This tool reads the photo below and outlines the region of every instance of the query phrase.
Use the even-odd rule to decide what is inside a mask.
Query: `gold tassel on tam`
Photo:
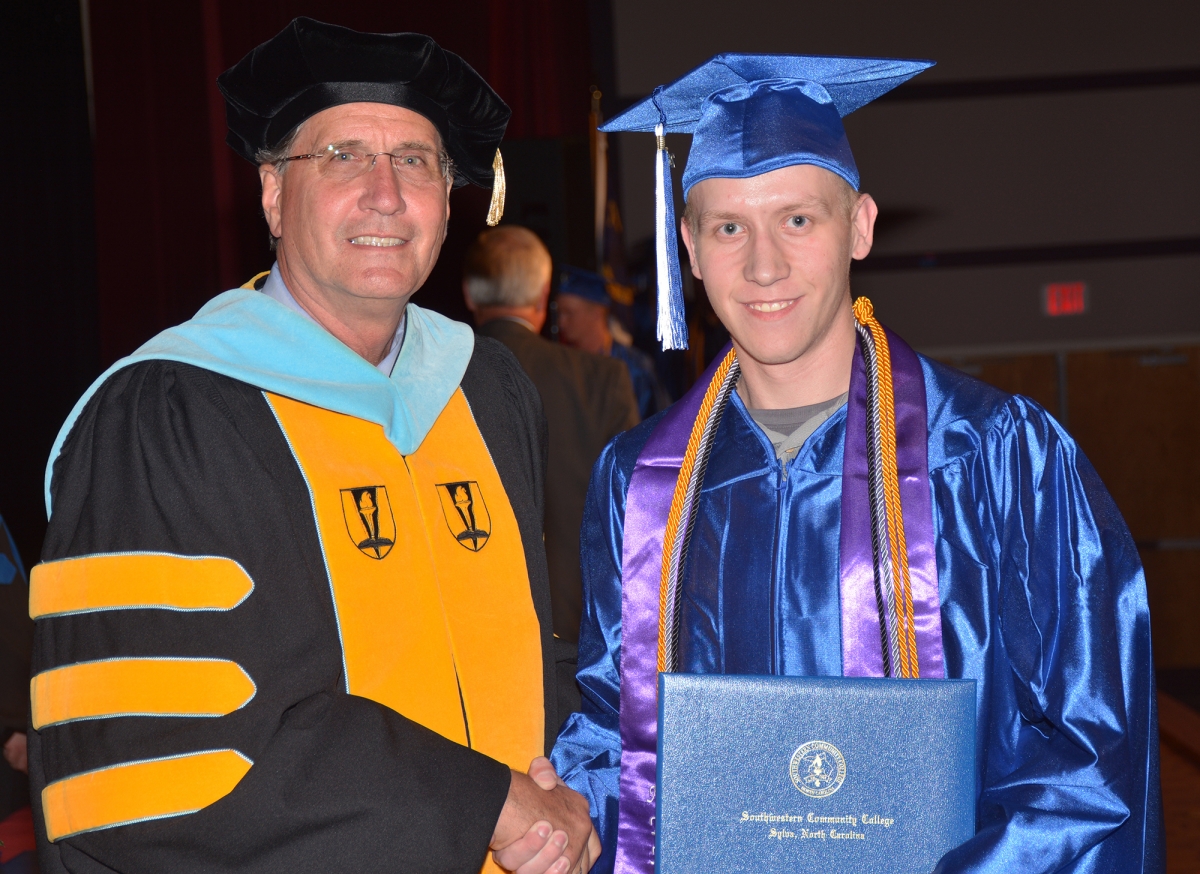
[[[496,226],[502,218],[504,210],[506,193],[506,183],[502,155],[497,148],[493,162],[494,179],[493,184],[492,196],[486,221],[488,226]]]

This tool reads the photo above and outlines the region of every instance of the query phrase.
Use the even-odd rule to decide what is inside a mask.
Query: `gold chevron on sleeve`
[[[167,716],[219,717],[239,709],[252,699],[256,690],[253,681],[236,662],[216,659],[141,658],[121,658],[71,664],[40,673],[31,680],[32,723],[34,728],[76,720],[136,715]]]
[[[194,813],[214,803],[230,793],[254,764],[239,752],[226,749],[200,752],[173,757],[126,763],[79,774],[51,783],[43,789],[41,796],[48,838],[52,842],[75,834],[144,821]]]
[[[255,584],[240,564],[229,558],[206,556],[193,557],[166,553],[107,553],[42,563],[33,568],[30,580],[30,616],[35,619],[58,615],[118,609],[163,609],[187,611],[222,611],[234,609],[251,594]]]

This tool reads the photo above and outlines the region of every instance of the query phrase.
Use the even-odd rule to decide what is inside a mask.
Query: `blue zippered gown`
[[[941,859],[937,872],[1125,872],[1161,872],[1164,865],[1155,699],[1146,585],[1134,542],[1110,495],[1074,440],[1043,409],[1025,397],[1012,396],[922,357],[928,401],[928,456],[947,677],[976,679],[978,684],[976,836]],[[785,466],[735,393],[715,438],[685,572],[681,669],[688,672],[817,676],[841,676],[839,545],[845,407],[823,424]],[[582,533],[584,600],[578,675],[584,705],[563,725],[552,758],[566,782],[586,796],[606,851],[594,871],[612,870],[618,812],[622,533],[626,495],[635,461],[660,416],[612,440],[594,467]]]

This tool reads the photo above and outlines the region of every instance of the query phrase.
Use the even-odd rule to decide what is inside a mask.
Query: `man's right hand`
[[[548,761],[540,757],[532,763],[529,776],[512,770],[508,797],[496,826],[491,845],[497,864],[507,870],[525,874],[586,874],[600,854],[600,842],[592,827],[586,799],[559,781]]]

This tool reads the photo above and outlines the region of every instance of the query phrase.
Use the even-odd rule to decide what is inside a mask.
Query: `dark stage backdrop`
[[[0,432],[0,513],[7,521],[27,566],[38,559],[45,522],[42,486],[43,467],[55,435],[74,402],[99,371],[91,159],[83,43],[78,0],[41,0],[35,3],[6,3],[0,33],[0,138],[6,144],[0,164],[0,196],[4,217],[0,241]]]

